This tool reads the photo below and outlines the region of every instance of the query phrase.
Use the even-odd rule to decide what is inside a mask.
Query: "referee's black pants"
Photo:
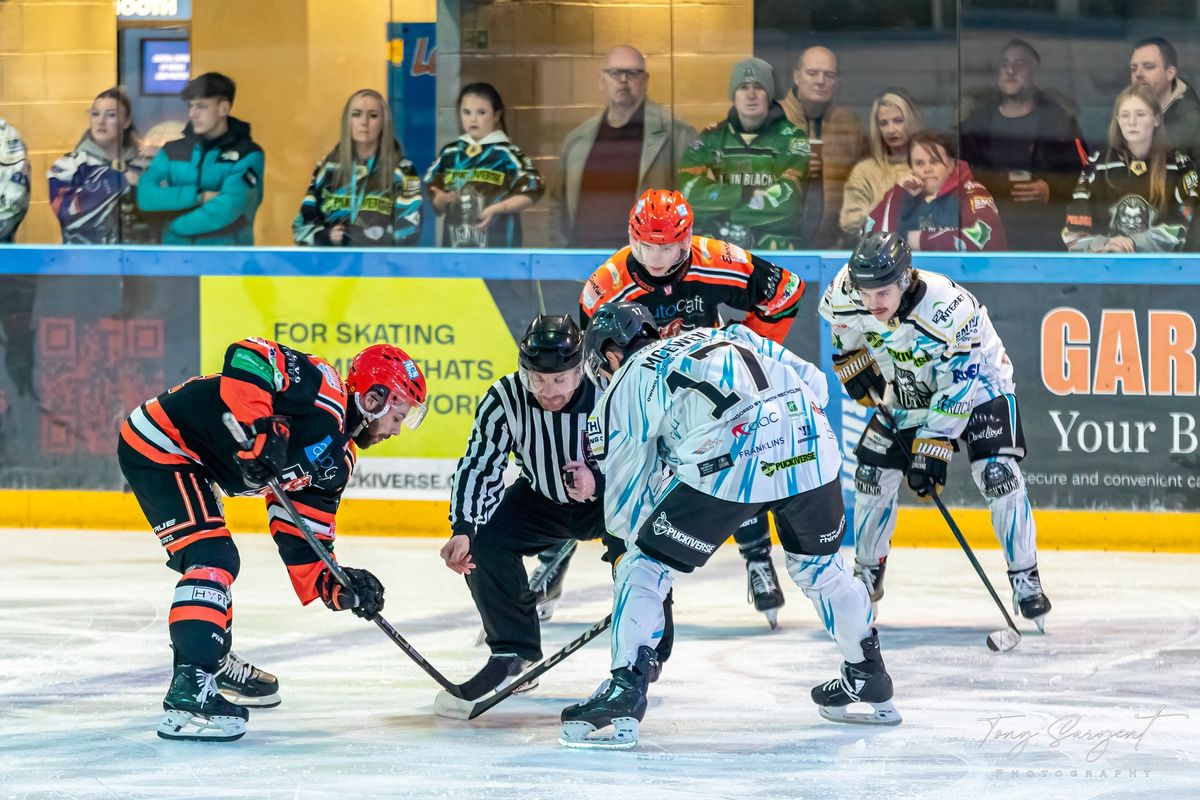
[[[603,537],[606,548],[605,561],[612,561],[624,552],[625,542],[605,534],[603,500],[581,503],[559,504],[539,494],[524,479],[519,479],[506,490],[489,523],[478,528],[471,544],[471,554],[476,568],[465,578],[481,617],[488,647],[492,653],[514,653],[530,662],[543,658],[535,594],[528,588],[528,578],[523,559],[570,539],[585,541]],[[669,601],[666,605],[668,631],[664,633],[660,656],[664,660],[669,653],[672,636]]]

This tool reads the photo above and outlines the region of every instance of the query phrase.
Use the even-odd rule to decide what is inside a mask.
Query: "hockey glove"
[[[876,363],[868,350],[860,349],[833,358],[834,370],[850,397],[862,405],[869,408],[875,405],[871,397],[873,391],[878,397],[883,395],[885,388],[885,381]]]
[[[282,479],[287,459],[287,452],[290,435],[290,423],[286,417],[278,416],[257,418],[251,427],[253,435],[251,449],[236,451],[235,456],[245,484],[249,489],[258,489],[266,485],[271,478]]]
[[[938,491],[946,484],[948,465],[954,452],[950,440],[943,438],[916,438],[912,446],[912,457],[907,476],[908,485],[920,497],[927,497],[931,492]]]
[[[356,597],[354,605],[350,605],[351,599],[343,586],[338,582],[329,569],[325,568],[317,578],[316,587],[320,597],[327,607],[334,611],[342,611],[348,608],[356,615],[364,619],[371,619],[384,608],[384,588],[377,578],[367,570],[343,568],[352,583],[352,590]]]

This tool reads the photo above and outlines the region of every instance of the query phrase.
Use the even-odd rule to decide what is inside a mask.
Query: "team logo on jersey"
[[[978,248],[982,250],[991,239],[992,230],[991,226],[981,220],[977,220],[969,227],[962,229],[962,233]]]
[[[791,458],[776,462],[769,462],[765,461],[760,463],[760,469],[765,477],[771,477],[777,472],[816,460],[816,452],[809,452]]]
[[[1008,494],[1019,488],[1020,481],[1009,467],[999,462],[993,462],[986,467],[983,474],[984,488],[984,494],[990,497],[1000,497]]]
[[[1127,195],[1110,209],[1110,229],[1124,235],[1132,235],[1147,232],[1155,223],[1158,216],[1157,212],[1143,197],[1136,195]]]

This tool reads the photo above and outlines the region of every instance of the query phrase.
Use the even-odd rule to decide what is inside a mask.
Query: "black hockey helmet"
[[[593,316],[584,337],[584,369],[590,380],[602,389],[607,384],[600,371],[609,369],[608,362],[604,354],[605,349],[615,346],[627,357],[633,348],[639,345],[639,340],[647,341],[660,339],[659,328],[654,318],[644,306],[636,303],[622,301],[604,304]]]
[[[578,367],[582,359],[582,334],[579,327],[572,317],[564,315],[537,314],[528,326],[519,344],[519,365],[522,369],[542,373],[561,373]]]
[[[862,238],[848,259],[849,279],[856,289],[877,289],[896,283],[902,283],[901,289],[906,289],[912,268],[911,251],[904,237],[897,232],[873,231]]]

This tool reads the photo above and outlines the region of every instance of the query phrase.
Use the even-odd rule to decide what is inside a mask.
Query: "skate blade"
[[[225,699],[235,704],[246,707],[265,708],[274,708],[281,704],[281,695],[277,692],[270,695],[256,696],[250,696],[239,693],[232,689],[222,688],[218,691]]]
[[[563,722],[559,742],[564,746],[577,749],[600,749],[619,750],[630,749],[637,746],[639,721],[632,717],[621,717],[612,719],[612,732],[594,736],[597,729],[592,723],[584,721]]]
[[[473,701],[455,697],[443,689],[436,696],[433,705],[433,712],[439,716],[452,719],[468,720],[478,700]]]
[[[1021,642],[1021,637],[1020,633],[1012,629],[1003,629],[991,633],[987,638],[987,645],[992,651],[999,652],[1008,652],[1017,646]]]
[[[779,614],[778,609],[771,609],[763,612],[771,629],[776,631],[779,627],[778,616]]]
[[[1045,618],[1048,615],[1044,614],[1039,616],[1032,618],[1032,622],[1036,625],[1040,633],[1045,634]]]
[[[539,621],[544,622],[551,620],[555,609],[556,601],[550,600],[537,605],[537,614]]]
[[[223,716],[216,715],[207,717],[180,710],[168,710],[157,728],[157,735],[162,738],[174,740],[226,742],[238,740],[244,736],[246,727],[245,721],[239,717]]]
[[[486,632],[481,628],[474,642],[474,647],[480,647],[485,643],[486,639]]]
[[[869,703],[874,709],[873,713],[855,712],[849,711],[849,706],[820,706],[818,710],[822,717],[830,721],[849,724],[882,725],[892,726],[899,725],[903,720],[891,701],[886,701],[879,703]]]

